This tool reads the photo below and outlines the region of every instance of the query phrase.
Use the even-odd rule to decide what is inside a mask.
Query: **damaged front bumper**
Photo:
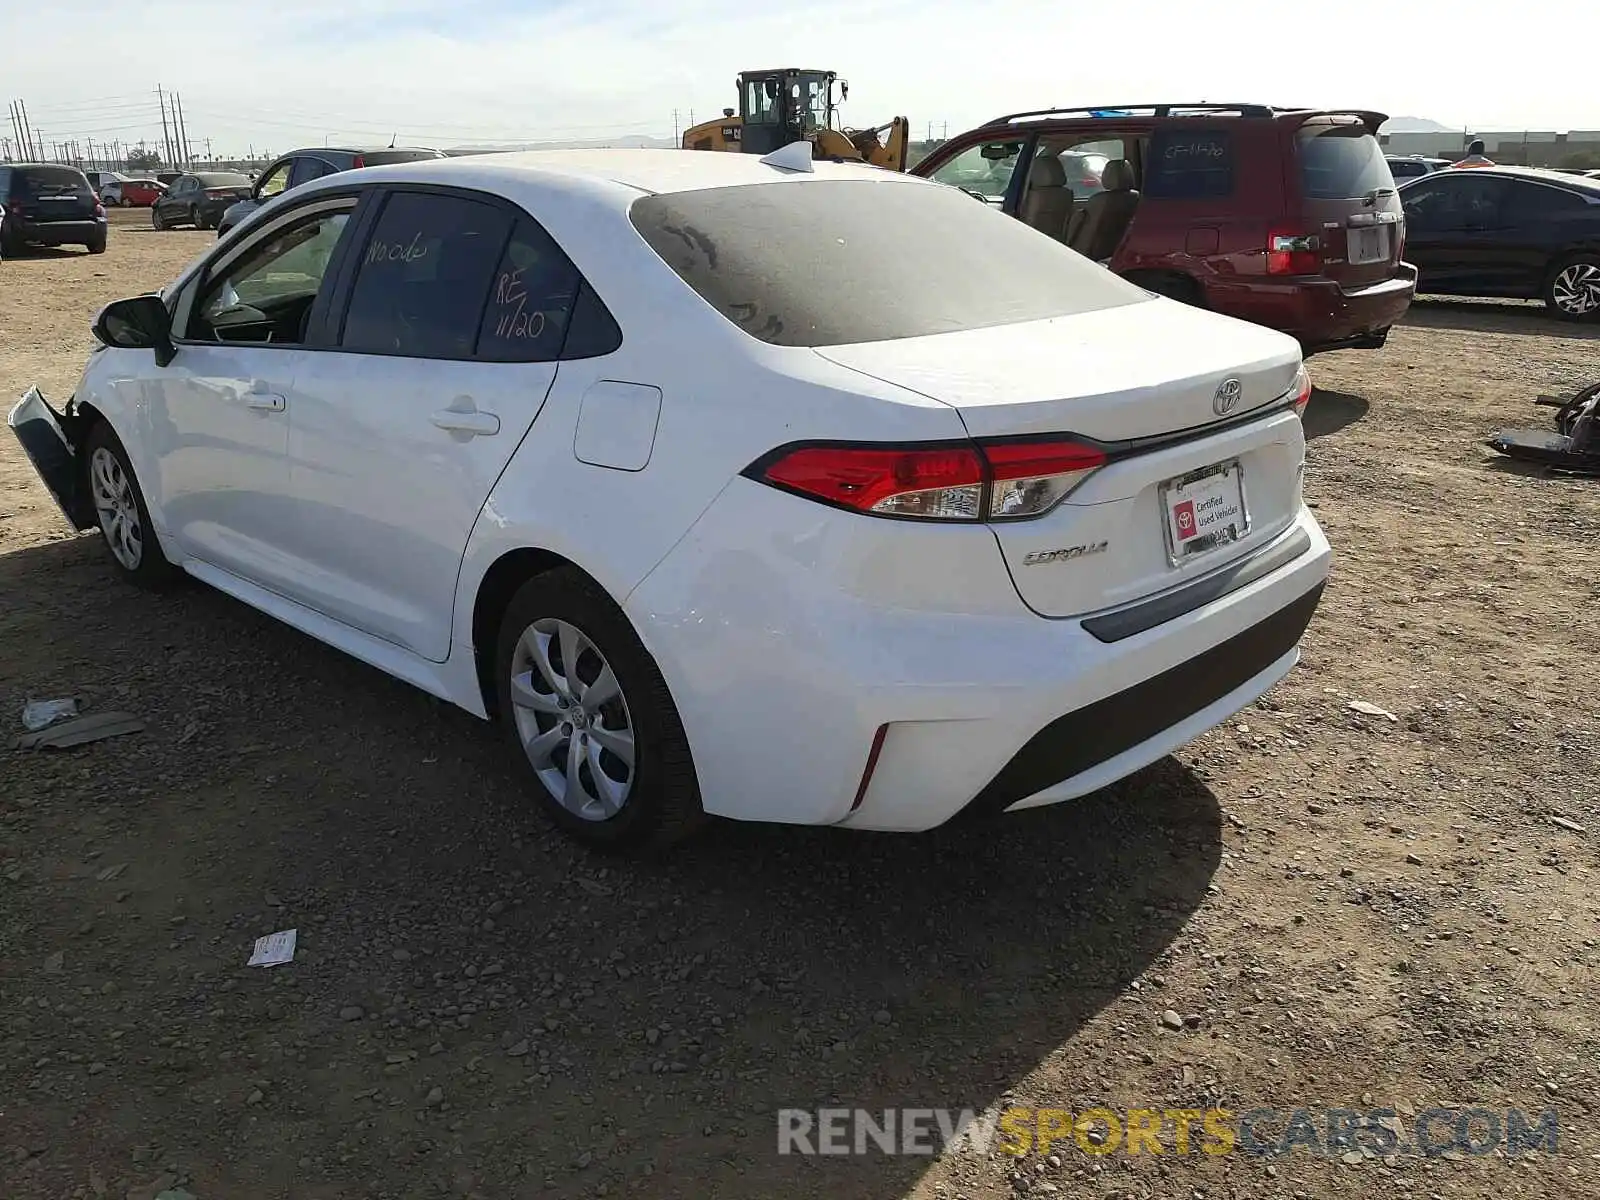
[[[51,407],[37,387],[31,387],[11,409],[7,422],[65,518],[74,529],[82,531],[97,528],[97,519],[73,437],[78,421],[70,401],[65,412],[59,413]]]

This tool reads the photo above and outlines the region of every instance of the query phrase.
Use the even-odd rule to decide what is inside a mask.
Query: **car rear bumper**
[[[1208,287],[1208,299],[1217,310],[1283,331],[1297,338],[1306,353],[1367,345],[1381,345],[1382,335],[1407,312],[1416,292],[1417,270],[1403,262],[1391,278],[1363,288],[1346,290],[1335,281],[1323,278],[1276,280],[1257,279],[1245,284],[1222,283]]]
[[[87,244],[104,240],[106,236],[107,226],[103,219],[91,219],[64,221],[39,221],[25,217],[6,215],[5,226],[7,237],[16,242],[53,246]]]
[[[78,531],[95,528],[96,519],[78,464],[77,453],[64,427],[71,420],[52,408],[37,387],[32,387],[12,406],[6,422],[69,525]]]
[[[1002,571],[991,542],[987,559],[959,548],[936,571],[906,582],[906,604],[860,602],[841,579],[826,524],[861,517],[793,510],[802,502],[740,479],[710,509],[699,526],[631,595],[624,605],[666,675],[688,735],[707,812],[744,819],[905,831],[928,830],[962,814],[1032,807],[1087,794],[1155,761],[1246,706],[1290,671],[1327,577],[1331,555],[1325,536],[1304,507],[1274,541],[1256,551],[1267,567],[1254,573],[1239,561],[1217,571],[1226,583],[1147,599],[1087,619],[1045,619],[997,593],[961,611],[919,611],[917,598],[939,591],[941,575]],[[765,528],[764,538],[738,538],[751,521]]]

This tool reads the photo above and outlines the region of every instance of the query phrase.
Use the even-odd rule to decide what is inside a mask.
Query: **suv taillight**
[[[98,218],[104,218],[106,215],[106,210],[103,203],[97,201],[94,210],[94,215]]]
[[[935,520],[972,521],[1025,519],[1045,514],[1108,460],[1104,450],[1069,439],[1030,439],[908,447],[837,444],[803,446],[779,450],[746,470],[747,475],[782,489],[832,505],[875,516]]]
[[[360,169],[364,167],[365,163],[364,156],[359,154],[354,157],[352,169]]]
[[[1321,243],[1318,235],[1275,229],[1269,234],[1267,250],[1267,274],[1272,275],[1304,275],[1319,274],[1322,270]]]

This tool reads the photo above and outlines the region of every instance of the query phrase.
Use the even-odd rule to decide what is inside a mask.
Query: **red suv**
[[[1006,115],[948,141],[911,169],[914,174],[958,186],[1152,291],[1284,331],[1298,338],[1306,354],[1335,349],[1380,347],[1413,298],[1417,271],[1402,261],[1406,225],[1393,178],[1375,133],[1386,117],[1374,112],[1274,108],[1262,105],[1201,103],[1044,110]]]

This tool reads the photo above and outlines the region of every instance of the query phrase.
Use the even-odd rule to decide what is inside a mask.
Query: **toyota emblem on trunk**
[[[1242,386],[1238,378],[1228,378],[1218,385],[1213,400],[1213,410],[1219,416],[1226,415],[1235,408],[1242,395]]]

